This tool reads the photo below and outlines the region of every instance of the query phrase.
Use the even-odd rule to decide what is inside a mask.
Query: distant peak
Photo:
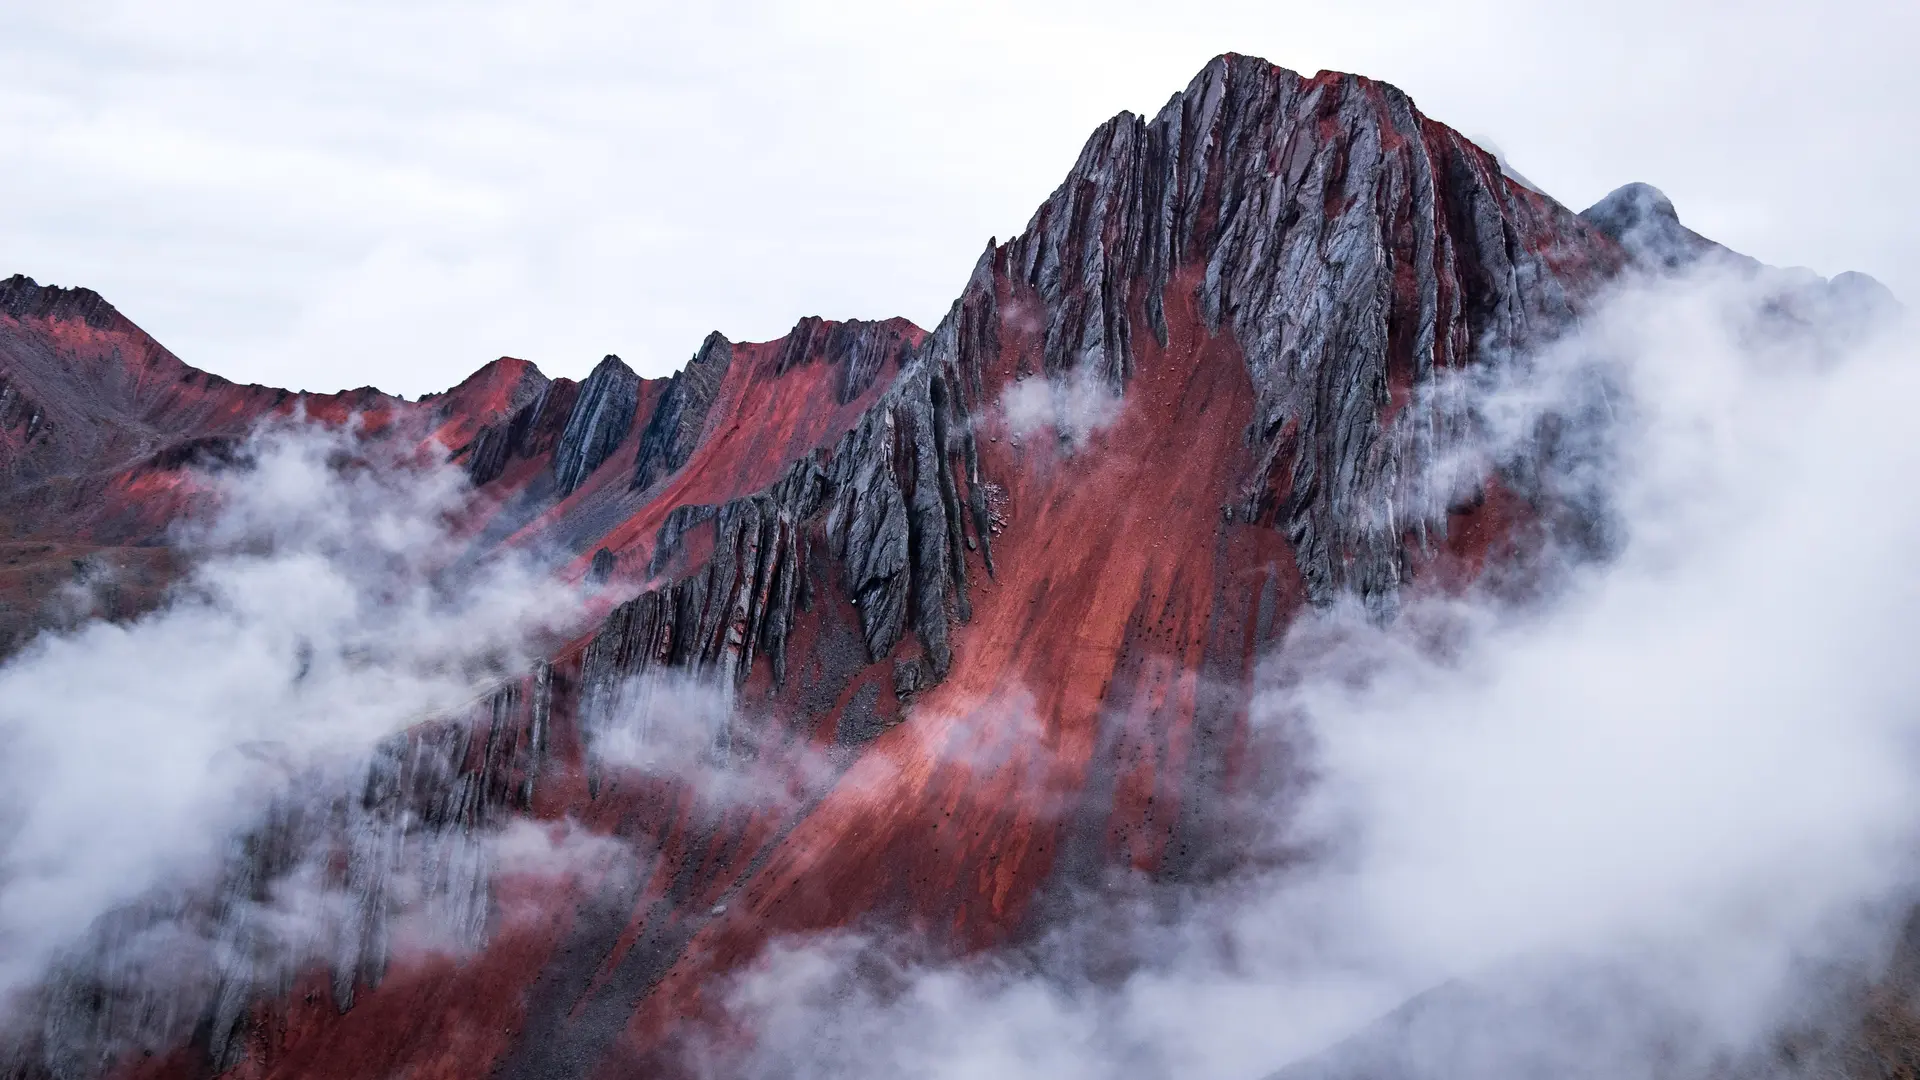
[[[1579,217],[1618,243],[1637,259],[1670,270],[1682,268],[1707,255],[1717,255],[1752,262],[1683,225],[1672,202],[1663,192],[1649,184],[1635,182],[1618,188],[1582,212]]]
[[[491,380],[507,380],[525,377],[530,373],[543,375],[537,364],[524,359],[508,356],[501,356],[483,365],[468,376],[454,389]]]
[[[617,373],[637,377],[630,367],[615,354],[606,354],[589,375],[590,379],[596,377],[607,378]]]
[[[22,274],[15,274],[0,283],[0,312],[16,318],[36,317],[60,321],[79,320],[100,330],[125,321],[123,316],[99,294],[90,289],[40,285],[32,278]]]
[[[715,357],[720,357],[720,363],[723,367],[731,363],[732,343],[720,330],[713,330],[704,340],[690,361],[690,365],[706,365],[713,362]]]
[[[547,385],[549,379],[534,363],[517,357],[502,356],[485,364],[459,383],[445,391],[423,395],[419,401],[446,401],[478,413],[513,410],[523,404]]]
[[[1847,325],[1871,330],[1899,317],[1906,309],[1892,291],[1872,276],[1857,271],[1845,271],[1836,275],[1826,283],[1827,302],[1835,315]]]
[[[1581,217],[1618,240],[1633,227],[1651,218],[1660,218],[1679,224],[1679,217],[1671,200],[1655,186],[1641,182],[1633,182],[1619,187],[1581,213]]]

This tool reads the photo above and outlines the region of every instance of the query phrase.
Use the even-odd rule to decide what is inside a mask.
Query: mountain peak
[[[1670,271],[1682,269],[1705,257],[1719,257],[1754,266],[1759,264],[1715,242],[1683,225],[1671,200],[1656,187],[1639,181],[1622,185],[1578,215],[1627,250],[1637,260]]]
[[[53,285],[40,285],[31,277],[17,273],[0,282],[0,311],[15,318],[40,318],[56,321],[78,320],[97,329],[104,329],[126,324],[125,318],[97,292],[86,288],[65,288]]]

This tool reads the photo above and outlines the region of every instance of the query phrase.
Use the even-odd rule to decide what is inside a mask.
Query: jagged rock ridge
[[[615,356],[607,355],[581,386],[555,451],[553,465],[560,495],[569,494],[610,456],[632,427],[634,411],[638,404],[640,378]]]
[[[1264,476],[1251,477],[1243,513],[1276,521],[1287,530],[1311,595],[1320,602],[1346,586],[1373,600],[1389,595],[1406,572],[1398,534],[1423,514],[1445,513],[1416,490],[1437,424],[1411,390],[1442,370],[1542,344],[1573,318],[1580,293],[1620,269],[1620,252],[1585,232],[1566,209],[1504,178],[1495,159],[1457,134],[1417,114],[1410,99],[1393,87],[1350,76],[1299,77],[1250,57],[1222,57],[1150,121],[1124,113],[1095,133],[1062,188],[1041,210],[1008,254],[1016,274],[1050,310],[1043,357],[1049,374],[1084,365],[1123,385],[1135,362],[1130,329],[1139,313],[1165,344],[1165,297],[1181,264],[1203,267],[1197,295],[1210,331],[1230,326],[1246,358],[1258,401],[1252,434],[1271,464]],[[1390,498],[1407,513],[1403,520],[1372,521],[1367,510]]]
[[[704,431],[708,413],[734,357],[732,343],[716,331],[710,334],[688,365],[675,375],[640,439],[631,487],[643,489],[684,465]]]

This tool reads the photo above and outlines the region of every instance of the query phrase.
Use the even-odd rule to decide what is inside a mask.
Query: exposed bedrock
[[[859,398],[890,363],[898,370],[910,356],[914,342],[901,320],[878,322],[859,320],[828,322],[812,315],[799,320],[785,338],[772,370],[778,375],[806,363],[820,362],[839,368],[842,374],[835,389],[835,403],[845,405]]]
[[[673,377],[645,425],[635,454],[631,489],[645,492],[685,467],[699,447],[713,440],[717,423],[714,410],[722,404],[723,391],[743,349],[763,358],[747,378],[774,382],[798,368],[821,363],[831,369],[831,399],[815,401],[812,407],[823,412],[858,401],[886,370],[899,371],[913,351],[919,332],[904,320],[833,322],[810,316],[799,320],[789,333],[776,342],[773,354],[752,352],[760,346],[736,345],[717,332],[710,335],[686,367]],[[728,415],[729,421],[748,424],[777,422],[767,417]]]
[[[1587,294],[1624,264],[1620,249],[1556,203],[1503,178],[1496,160],[1457,133],[1420,115],[1402,91],[1361,77],[1329,73],[1306,79],[1251,57],[1218,58],[1151,120],[1123,113],[1094,133],[1066,181],[1007,250],[1015,280],[1036,290],[1046,308],[1044,363],[1049,374],[1079,366],[1123,386],[1137,359],[1134,336],[1141,321],[1165,344],[1168,291],[1180,266],[1203,267],[1196,297],[1209,329],[1230,331],[1239,341],[1258,401],[1249,437],[1268,464],[1250,477],[1239,514],[1284,528],[1316,603],[1347,587],[1377,605],[1391,596],[1407,572],[1403,535],[1446,512],[1422,486],[1427,464],[1459,418],[1442,415],[1416,390],[1440,371],[1534,347],[1565,329]]]
[[[799,605],[817,588],[809,569],[808,549],[821,543],[839,565],[832,583],[856,609],[869,661],[885,660],[910,629],[916,634],[935,678],[951,663],[947,620],[965,616],[966,570],[954,475],[963,462],[962,449],[947,437],[963,423],[936,422],[936,379],[922,367],[902,378],[835,446],[798,460],[768,491],[716,506],[690,505],[676,508],[662,524],[653,551],[651,573],[670,565],[696,530],[711,529],[711,552],[701,570],[626,602],[609,619],[589,650],[586,679],[589,698],[605,692],[607,679],[634,675],[651,665],[691,667],[737,685],[746,679],[757,654],[767,655],[775,688],[785,682],[787,643]]]
[[[560,496],[569,494],[606,459],[625,438],[633,423],[641,379],[616,356],[607,355],[582,384],[553,454],[553,468]]]
[[[475,486],[487,484],[498,478],[513,460],[553,452],[570,417],[581,388],[570,380],[543,380],[530,399],[519,406],[505,421],[482,427],[470,443],[458,451],[465,454],[469,477]]]
[[[733,344],[717,331],[709,335],[687,366],[673,376],[642,433],[636,455],[632,488],[645,489],[683,466],[702,438],[710,411],[733,360]]]
[[[21,274],[16,274],[0,282],[0,311],[15,318],[36,318],[54,320],[76,320],[96,329],[116,328],[122,324],[131,326],[106,300],[93,290],[83,288],[65,289],[54,286],[40,286],[31,278]]]

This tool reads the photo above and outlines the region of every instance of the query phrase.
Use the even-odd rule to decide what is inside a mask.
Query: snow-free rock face
[[[98,996],[49,994],[44,1032],[81,1032],[127,1075],[365,1076],[407,1073],[516,1077],[674,1073],[675,1030],[710,1004],[709,984],[780,934],[896,919],[946,950],[992,947],[1044,929],[1052,899],[1117,867],[1169,882],[1199,882],[1234,869],[1248,856],[1235,794],[1270,780],[1245,745],[1253,662],[1305,607],[1353,595],[1384,616],[1409,586],[1459,583],[1534,523],[1553,519],[1543,494],[1517,479],[1471,490],[1429,488],[1429,469],[1465,421],[1422,390],[1446,370],[1500,362],[1552,340],[1609,280],[1644,257],[1632,241],[1646,221],[1678,226],[1664,199],[1616,197],[1582,217],[1502,175],[1498,162],[1392,87],[1348,74],[1307,77],[1238,55],[1215,60],[1152,118],[1121,113],[1094,133],[1060,189],[1004,244],[989,244],[947,315],[930,334],[906,322],[801,320],[785,338],[742,344],[711,334],[685,369],[666,381],[642,379],[609,356],[584,383],[549,378],[520,361],[500,360],[447,394],[411,403],[365,391],[322,398],[235,385],[192,371],[86,292],[43,289],[17,278],[0,290],[0,506],[37,508],[9,520],[19,535],[152,542],[181,506],[184,465],[282,412],[339,422],[356,412],[371,438],[404,439],[457,460],[480,493],[469,525],[473,559],[505,545],[554,558],[554,573],[587,585],[577,636],[455,735],[414,734],[373,765],[334,821],[392,821],[408,784],[421,827],[470,839],[505,819],[569,819],[640,856],[638,880],[539,893],[548,918],[503,921],[499,888],[482,865],[442,890],[494,889],[494,916],[482,928],[461,922],[473,953],[462,963],[389,957],[368,930],[321,971],[264,983],[228,979],[207,999],[175,1003],[179,1023],[130,1033],[113,1027],[152,1009],[109,1007]],[[697,773],[655,772],[608,750],[654,739],[649,703],[689,685],[716,701],[704,738],[745,799],[714,799]],[[22,1052],[31,1070],[72,1049],[50,1033]],[[369,899],[357,926],[384,926],[385,900]],[[232,872],[250,882],[275,870],[263,855]]]
[[[1442,508],[1406,486],[1422,474],[1433,424],[1409,391],[1439,370],[1538,345],[1567,324],[1582,292],[1620,267],[1620,254],[1551,201],[1504,178],[1495,159],[1451,130],[1425,119],[1397,89],[1357,77],[1325,74],[1308,80],[1249,57],[1218,59],[1152,120],[1122,114],[1094,135],[1065,184],[1008,250],[1010,277],[1033,292],[1049,314],[1041,355],[1048,374],[1079,366],[1122,386],[1137,362],[1135,327],[1143,321],[1163,347],[1168,341],[1166,304],[1176,288],[1192,297],[1208,333],[1230,332],[1244,356],[1255,402],[1248,441],[1267,461],[1250,476],[1236,514],[1277,524],[1287,532],[1310,597],[1322,602],[1347,586],[1376,601],[1390,595],[1406,572],[1399,533]],[[1407,519],[1371,521],[1369,508],[1397,495]],[[1198,282],[1175,283],[1183,268]]]
[[[624,439],[633,424],[641,379],[615,356],[607,355],[581,386],[554,453],[553,466],[559,493],[568,495],[589,475],[598,468]]]
[[[643,490],[683,466],[700,441],[708,415],[733,359],[733,344],[717,331],[709,335],[699,351],[680,372],[676,373],[642,436],[636,455],[632,487]]]

